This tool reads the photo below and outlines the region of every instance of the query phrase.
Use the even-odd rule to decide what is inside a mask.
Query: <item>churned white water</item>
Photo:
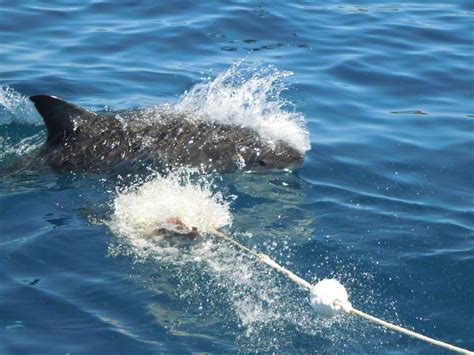
[[[20,123],[40,125],[43,121],[29,98],[23,95],[6,85],[0,86],[0,111],[4,111],[0,116],[0,125],[12,123]]]
[[[16,124],[34,126],[39,126],[43,122],[31,101],[25,96],[6,85],[0,86],[0,125]],[[15,160],[17,157],[29,154],[38,148],[43,144],[46,135],[42,131],[29,136],[18,136],[0,135],[0,161]]]
[[[218,192],[212,192],[212,185],[207,185],[202,177],[200,183],[192,184],[190,174],[182,170],[165,176],[155,175],[152,179],[138,186],[133,186],[119,192],[113,203],[114,211],[111,226],[114,231],[120,234],[130,236],[150,236],[165,222],[171,218],[179,218],[186,226],[195,227],[200,231],[205,233],[232,223],[228,204]]]
[[[237,62],[228,69],[213,79],[207,78],[194,86],[181,97],[175,108],[179,111],[191,113],[190,117],[199,117],[220,123],[251,128],[260,134],[262,138],[272,141],[284,141],[303,153],[310,149],[310,141],[303,114],[296,111],[291,102],[284,98],[281,94],[289,88],[283,80],[293,74],[292,72],[279,70],[273,66],[245,66],[243,62]]]

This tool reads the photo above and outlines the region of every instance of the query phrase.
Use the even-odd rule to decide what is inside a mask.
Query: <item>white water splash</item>
[[[8,86],[4,85],[0,87],[0,125],[16,124],[32,126],[38,126],[42,124],[42,120],[36,110],[32,102],[26,97]],[[31,136],[19,135],[17,134],[9,135],[7,130],[0,137],[0,167],[4,164],[8,164],[21,156],[27,155],[42,145],[45,139],[45,132],[37,132],[37,130],[33,129],[35,133]]]
[[[293,104],[282,97],[282,92],[288,89],[283,79],[294,74],[288,71],[280,71],[273,66],[247,67],[242,62],[238,62],[212,80],[208,78],[202,83],[196,85],[183,95],[175,106],[178,111],[192,113],[191,117],[205,118],[216,122],[250,128],[255,130],[265,139],[272,141],[280,140],[289,144],[303,153],[310,149],[309,135],[306,128],[303,114],[295,111]]]
[[[192,184],[190,180],[192,171],[179,170],[164,177],[157,175],[150,180],[138,186],[133,186],[118,193],[113,203],[114,213],[109,224],[113,231],[132,239],[141,239],[153,236],[154,232],[168,219],[178,217],[186,226],[195,227],[201,232],[205,233],[231,223],[231,217],[228,204],[220,193],[213,193],[211,183],[207,183],[204,176],[200,178],[200,183]]]
[[[29,124],[40,125],[43,121],[29,98],[23,95],[6,85],[0,86],[0,125],[5,124],[14,123]]]

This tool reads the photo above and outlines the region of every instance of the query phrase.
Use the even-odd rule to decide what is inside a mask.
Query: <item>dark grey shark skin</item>
[[[20,162],[22,169],[34,169],[40,167],[49,167],[57,171],[85,171],[102,172],[133,165],[148,166],[156,168],[171,167],[183,165],[200,168],[205,171],[224,172],[233,172],[237,170],[261,171],[267,169],[292,169],[302,164],[305,155],[282,141],[270,142],[264,140],[252,129],[209,122],[202,120],[191,120],[183,114],[172,111],[154,112],[150,119],[150,110],[120,112],[116,114],[101,114],[90,111],[52,96],[38,95],[30,98],[43,118],[48,131],[48,140],[38,152]]]

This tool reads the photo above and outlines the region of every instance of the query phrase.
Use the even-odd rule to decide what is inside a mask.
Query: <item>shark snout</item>
[[[293,169],[303,164],[305,158],[304,154],[293,148],[288,146],[279,146],[276,150],[267,154],[261,155],[256,160],[256,167],[260,169]]]

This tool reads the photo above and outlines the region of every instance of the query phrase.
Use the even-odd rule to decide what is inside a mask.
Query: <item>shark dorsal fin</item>
[[[36,108],[42,117],[47,128],[48,132],[48,137],[47,142],[51,144],[59,144],[73,132],[75,128],[75,121],[87,119],[87,118],[96,116],[96,114],[80,107],[62,100],[54,96],[42,95],[30,96],[30,100],[34,103]]]

